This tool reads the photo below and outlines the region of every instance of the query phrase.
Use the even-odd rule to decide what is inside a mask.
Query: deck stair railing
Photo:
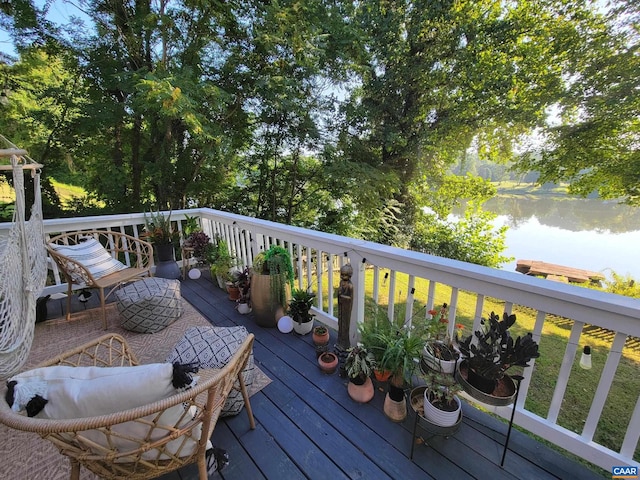
[[[497,305],[506,312],[527,310],[534,319],[530,326],[542,354],[540,368],[558,371],[551,398],[536,399],[536,366],[526,368],[513,423],[608,471],[614,466],[628,465],[638,467],[640,427],[640,382],[637,374],[640,363],[640,300],[433,256],[369,242],[285,225],[205,208],[170,212],[180,232],[186,215],[199,217],[205,232],[212,237],[225,238],[233,255],[244,265],[251,265],[255,254],[275,243],[289,249],[294,259],[297,288],[312,288],[316,293],[315,317],[333,328],[337,327],[337,300],[335,291],[339,280],[338,269],[347,261],[353,266],[354,296],[350,337],[352,342],[357,341],[357,323],[364,321],[371,304],[383,306],[391,319],[398,315],[407,322],[422,321],[429,309],[445,301],[449,304],[450,329],[454,328],[457,318],[470,317],[467,332],[477,329],[481,318]],[[590,400],[578,422],[583,427],[565,427],[565,410],[574,399],[577,366],[584,343],[594,340],[589,336],[595,330],[608,352],[605,359],[602,352],[596,362],[603,366],[599,378],[591,381],[581,396]],[[77,230],[104,229],[127,233],[138,237],[143,232],[144,213],[45,220],[45,231],[48,235]],[[599,431],[606,423],[606,415],[624,416],[626,429],[613,433],[615,447],[599,444]],[[560,365],[542,365],[545,349],[558,342],[557,329],[568,330],[568,341],[563,340],[559,348],[564,351]],[[53,280],[43,294],[64,292],[66,285],[52,263]],[[619,391],[630,397],[626,411],[613,410]],[[635,364],[636,374],[622,379],[618,368],[625,362]],[[507,419],[511,414],[511,407],[495,407],[493,411]],[[8,224],[0,224],[0,239],[8,230]],[[569,415],[578,415],[574,409]]]

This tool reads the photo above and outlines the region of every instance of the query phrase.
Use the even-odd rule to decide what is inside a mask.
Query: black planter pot
[[[485,376],[480,375],[473,370],[468,368],[468,374],[467,381],[473,386],[479,390],[484,393],[491,394],[495,390],[497,382],[493,379],[484,377]]]
[[[404,392],[403,388],[395,386],[391,384],[390,383],[388,392],[391,399],[392,400],[398,402],[403,400],[404,398]]]
[[[508,375],[504,375],[499,381],[493,383],[494,389],[489,393],[482,391],[471,383],[470,378],[470,371],[466,360],[458,363],[455,376],[456,380],[460,383],[465,392],[475,399],[486,404],[494,406],[505,406],[513,404],[516,394],[516,386],[514,380]]]
[[[366,382],[367,378],[368,377],[362,376],[359,376],[355,377],[349,377],[349,381],[355,385],[361,386],[362,385]]]
[[[172,243],[166,244],[154,244],[154,250],[156,253],[158,261],[156,265],[155,274],[156,277],[171,279],[179,279],[181,275],[180,269],[175,259],[175,251]]]

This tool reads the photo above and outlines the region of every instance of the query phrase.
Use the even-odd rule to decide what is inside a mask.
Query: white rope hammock
[[[6,379],[18,372],[25,362],[30,351],[34,333],[36,310],[36,300],[44,289],[47,270],[47,259],[44,236],[40,188],[40,165],[28,157],[26,151],[18,149],[0,134],[0,139],[13,147],[8,149],[0,149],[0,161],[9,158],[10,165],[4,161],[0,163],[0,171],[12,170],[16,200],[12,223],[8,234],[0,240],[0,379]],[[25,217],[24,170],[31,171],[34,185],[34,201],[29,221]]]

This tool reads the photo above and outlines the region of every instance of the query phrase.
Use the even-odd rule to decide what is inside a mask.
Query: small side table
[[[409,396],[409,401],[411,409],[413,410],[415,415],[413,428],[411,449],[409,458],[412,460],[416,439],[416,434],[418,426],[426,432],[430,434],[429,437],[436,436],[440,436],[449,437],[457,432],[462,422],[462,412],[461,412],[457,422],[452,426],[446,427],[439,426],[432,423],[423,416],[423,412],[424,392],[427,386],[420,386],[413,389]]]

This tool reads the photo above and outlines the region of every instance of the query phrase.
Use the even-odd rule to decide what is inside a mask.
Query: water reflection
[[[594,199],[546,198],[519,196],[502,196],[493,198],[485,204],[485,209],[500,215],[506,215],[509,220],[507,224],[511,227],[516,227],[529,221],[532,217],[536,217],[541,224],[571,231],[592,231],[618,233],[640,230],[640,208],[636,208],[618,204],[610,201],[606,202]]]
[[[514,271],[518,259],[537,260],[600,272],[609,277],[612,270],[621,275],[630,275],[636,279],[640,278],[640,209],[592,199],[570,199],[530,198],[523,196],[495,198],[486,203],[485,208],[499,215],[495,224],[510,226],[505,239],[507,248],[504,254],[516,260],[502,266],[504,270]]]

